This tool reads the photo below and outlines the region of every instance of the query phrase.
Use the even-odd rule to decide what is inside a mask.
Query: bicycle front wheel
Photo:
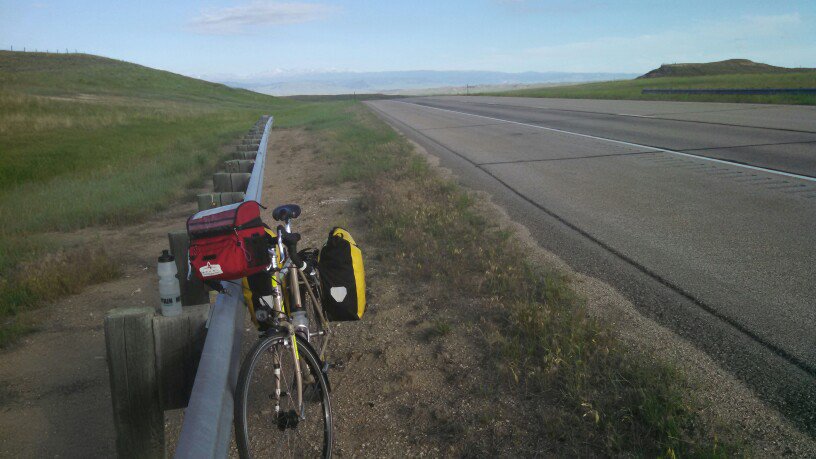
[[[285,334],[276,334],[260,339],[247,356],[242,364],[235,395],[235,414],[234,418],[236,441],[241,458],[259,457],[278,457],[289,458],[312,457],[331,457],[332,441],[332,420],[328,386],[313,350],[300,342],[297,347],[299,359],[296,363],[291,337]],[[298,366],[301,378],[297,377]],[[299,383],[303,387],[299,393]]]

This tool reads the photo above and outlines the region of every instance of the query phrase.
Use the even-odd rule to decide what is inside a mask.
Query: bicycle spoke
[[[242,368],[242,376],[246,379],[239,382],[240,397],[235,400],[246,405],[236,408],[241,416],[236,416],[236,438],[242,439],[245,431],[247,435],[249,453],[255,457],[317,457],[330,444],[331,420],[325,383],[317,365],[317,360],[305,346],[300,349],[301,357],[300,365],[304,383],[311,382],[310,395],[303,402],[303,418],[297,399],[298,390],[295,360],[289,341],[281,337],[269,347],[269,351],[251,354],[255,362],[250,363],[251,372]],[[275,360],[279,361],[279,375],[277,381],[274,375]],[[279,410],[276,414],[274,408],[277,402]],[[276,386],[281,390],[276,392]]]

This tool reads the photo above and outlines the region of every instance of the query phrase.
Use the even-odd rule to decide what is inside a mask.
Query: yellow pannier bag
[[[336,227],[330,231],[327,242],[320,251],[318,259],[318,265],[322,286],[322,303],[325,314],[330,321],[339,321],[360,320],[364,314],[366,306],[365,291],[365,277],[362,254],[351,235],[344,228]]]
[[[249,283],[249,278],[245,277],[242,280],[242,287],[244,299],[249,311],[251,320],[256,327],[261,328],[261,325],[258,320],[256,311],[261,310],[260,297],[271,292],[265,284],[259,288],[257,282],[265,282],[268,277],[271,288],[275,288],[277,284],[275,277],[263,272],[253,276],[253,282]],[[275,241],[277,237],[276,233],[268,228],[264,228],[271,241]],[[275,249],[277,259],[277,246]]]

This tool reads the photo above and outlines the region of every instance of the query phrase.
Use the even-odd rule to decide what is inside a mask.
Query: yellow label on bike
[[[299,355],[297,341],[296,336],[294,333],[291,337],[295,354],[296,359],[299,359]]]

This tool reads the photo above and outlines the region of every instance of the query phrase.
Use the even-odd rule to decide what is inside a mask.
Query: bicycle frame
[[[324,331],[319,331],[315,334],[326,334],[328,330],[328,325],[319,302],[304,272],[298,267],[293,265],[282,240],[282,235],[279,229],[277,236],[276,247],[269,250],[271,261],[266,270],[275,271],[272,281],[273,314],[278,318],[288,318],[291,311],[302,309],[302,301],[300,291],[301,280],[316,310],[316,319],[320,320]],[[290,337],[295,366],[297,393],[297,400],[301,418],[305,417],[305,407],[303,403],[303,385],[298,348],[298,342],[294,327],[286,320],[282,320],[280,329],[286,329]],[[273,361],[277,367],[275,371],[275,393],[276,397],[275,412],[279,414],[281,390],[280,362]],[[321,348],[317,354],[319,359],[323,356],[329,339],[324,339]],[[285,232],[291,232],[290,222],[285,221]],[[291,295],[285,296],[284,293],[287,289]],[[315,335],[309,330],[309,338]]]
[[[266,271],[276,271],[277,275],[273,276],[273,285],[277,290],[277,299],[282,299],[284,304],[276,306],[275,313],[279,316],[288,315],[291,311],[302,309],[302,300],[299,285],[304,285],[306,293],[314,306],[316,319],[320,321],[321,330],[316,333],[309,332],[309,340],[314,334],[328,336],[329,330],[329,324],[323,312],[321,304],[305,273],[298,267],[292,265],[285,246],[282,241],[282,235],[279,230],[276,239],[276,249],[269,249],[271,262]],[[324,339],[320,349],[315,349],[319,358],[323,359],[328,343],[328,339]],[[291,227],[290,222],[286,220],[284,229],[287,233],[291,233]],[[287,297],[282,294],[287,290],[291,293]]]

